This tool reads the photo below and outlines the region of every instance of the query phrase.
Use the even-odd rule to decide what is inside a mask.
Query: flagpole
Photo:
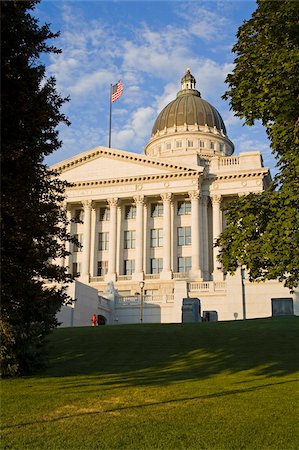
[[[111,129],[112,113],[112,83],[110,86],[110,107],[109,124],[109,138],[108,147],[111,148]]]

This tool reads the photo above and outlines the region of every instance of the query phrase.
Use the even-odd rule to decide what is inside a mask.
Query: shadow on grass
[[[274,386],[290,383],[299,382],[299,380],[294,379],[286,381],[273,383],[264,384],[248,388],[228,390],[215,393],[201,395],[188,397],[184,397],[161,401],[162,402],[153,402],[122,406],[105,410],[87,411],[71,414],[63,415],[56,417],[47,419],[30,421],[4,426],[3,425],[2,429],[20,428],[32,425],[44,424],[57,422],[63,420],[78,418],[80,417],[93,416],[110,413],[120,412],[128,410],[145,409],[152,407],[163,406],[165,405],[176,404],[183,402],[191,402],[224,397],[235,395],[246,394],[249,392],[253,392]]]
[[[145,325],[130,325],[124,326],[57,329],[51,337],[50,344],[50,364],[47,370],[43,372],[42,376],[60,377],[81,375],[98,376],[110,375],[102,379],[101,384],[111,388],[115,386],[150,385],[169,383],[181,380],[203,379],[222,373],[234,373],[247,370],[253,370],[255,376],[282,376],[299,371],[299,318],[294,317],[242,321],[194,324]],[[84,383],[76,385],[77,387],[84,387]],[[72,382],[70,388],[74,388]],[[90,386],[87,381],[86,387]]]

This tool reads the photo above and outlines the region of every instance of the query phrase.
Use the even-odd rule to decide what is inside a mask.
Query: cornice
[[[126,184],[132,184],[141,182],[144,183],[150,183],[154,181],[159,181],[177,179],[183,178],[196,179],[200,178],[203,174],[201,172],[191,171],[187,172],[186,171],[182,172],[176,172],[168,174],[147,175],[130,177],[121,178],[115,179],[106,179],[100,180],[82,181],[72,182],[72,186],[66,190],[81,188],[90,188],[108,186],[114,185],[114,186]]]
[[[212,179],[213,181],[220,180],[242,179],[246,178],[250,178],[263,177],[269,174],[269,170],[267,169],[261,168],[253,171],[247,172],[226,173],[220,174],[208,174],[207,177],[208,179]]]
[[[116,159],[125,161],[129,161],[143,165],[164,168],[169,170],[188,171],[196,171],[196,169],[181,164],[171,163],[165,162],[155,158],[151,158],[140,154],[102,147],[97,147],[93,149],[83,153],[77,155],[69,159],[56,164],[51,166],[51,169],[62,173],[84,164],[87,162],[94,160],[102,156],[108,157],[112,159]]]

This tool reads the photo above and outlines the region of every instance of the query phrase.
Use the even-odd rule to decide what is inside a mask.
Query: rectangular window
[[[135,247],[136,239],[135,234],[135,230],[124,231],[124,248],[127,249],[134,249]]]
[[[176,148],[181,148],[182,146],[182,141],[176,141]]]
[[[107,232],[100,232],[99,235],[98,245],[98,249],[99,251],[104,250],[108,250],[109,246],[109,233]]]
[[[189,140],[188,141],[188,145],[189,149],[191,147],[193,147],[193,141]]]
[[[224,150],[224,145],[225,144],[221,143],[220,142],[219,147],[220,152],[223,152]]]
[[[159,274],[163,269],[163,259],[161,258],[153,258],[150,260],[151,268],[151,274]]]
[[[191,213],[191,201],[187,201],[185,200],[183,201],[178,201],[178,205],[177,214],[180,215],[190,215]]]
[[[155,247],[162,247],[163,245],[163,229],[151,229],[150,232],[150,244],[152,248]]]
[[[177,233],[178,239],[178,246],[191,245],[191,227],[189,226],[187,227],[178,227],[177,232],[178,230],[178,235]]]
[[[171,143],[166,143],[166,149],[169,150],[171,149]]]
[[[82,244],[80,245],[75,244],[77,243],[73,243],[73,252],[80,252],[82,251],[82,247],[83,235],[81,234],[74,234],[74,236],[77,240],[79,244]]]
[[[182,273],[183,272],[189,272],[191,269],[191,257],[179,257],[178,260],[178,272]]]
[[[99,212],[99,221],[109,221],[110,219],[110,208],[108,207],[100,207]]]
[[[159,217],[163,216],[163,204],[161,203],[151,203],[151,217]]]
[[[80,263],[76,262],[73,262],[72,269],[72,274],[75,278],[76,277],[80,276]]]
[[[97,266],[97,276],[103,276],[107,274],[108,272],[108,261],[98,261]]]
[[[84,218],[84,210],[82,209],[76,209],[74,210],[73,221],[76,223],[83,222]]]
[[[210,149],[213,150],[214,150],[215,146],[214,142],[210,142]]]
[[[135,269],[135,260],[125,260],[124,263],[124,274],[127,275],[132,275]]]
[[[205,145],[204,141],[200,141],[200,146],[201,148],[205,147]]]
[[[125,219],[132,219],[136,218],[136,206],[134,205],[125,205]]]

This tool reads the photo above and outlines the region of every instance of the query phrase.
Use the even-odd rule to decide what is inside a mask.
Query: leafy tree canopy
[[[251,18],[240,27],[237,34],[237,42],[232,50],[237,55],[233,72],[227,76],[228,89],[223,98],[230,100],[231,106],[237,116],[244,119],[246,125],[253,125],[256,120],[260,120],[265,127],[270,141],[272,150],[277,159],[278,172],[269,189],[257,195],[250,195],[236,199],[227,207],[226,216],[228,225],[216,243],[222,247],[220,256],[224,269],[233,273],[239,265],[246,265],[251,280],[279,279],[292,290],[298,284],[299,276],[299,226],[298,204],[299,196],[299,154],[298,150],[299,136],[298,104],[299,90],[299,1],[278,1],[258,0],[256,9]]]
[[[56,91],[54,78],[45,79],[45,68],[39,61],[40,52],[60,52],[54,47],[47,44],[48,40],[54,38],[58,35],[51,32],[48,25],[40,26],[38,22],[31,14],[38,1],[13,1],[1,0],[1,36],[2,42],[1,63],[2,119],[2,188],[1,192],[2,210],[2,239],[1,243],[2,261],[1,330],[2,335],[1,350],[1,362],[3,376],[28,373],[41,359],[41,347],[47,334],[57,325],[56,313],[67,296],[59,284],[70,280],[65,270],[54,263],[54,259],[66,257],[65,242],[73,240],[66,230],[67,221],[65,213],[61,208],[66,184],[58,179],[56,175],[43,163],[44,157],[59,148],[61,144],[58,138],[57,125],[62,122],[68,124],[68,119],[59,111],[65,100]],[[53,282],[53,288],[45,287],[44,281]]]

